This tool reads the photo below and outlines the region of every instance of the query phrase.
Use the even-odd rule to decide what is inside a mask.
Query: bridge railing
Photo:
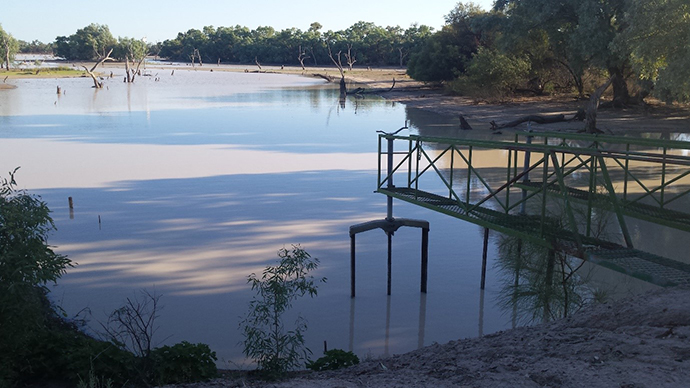
[[[630,216],[685,230],[690,232],[690,218],[685,201],[690,202],[690,142],[627,138],[621,137],[543,133],[516,133],[514,141],[496,141],[408,136],[379,135],[379,167],[377,191],[390,196],[393,191],[408,190],[418,200],[417,194],[432,193],[446,198],[457,206],[456,216],[470,216],[478,210],[487,208],[505,214],[530,213],[541,218],[540,236],[548,232],[547,212],[554,200],[564,204],[564,223],[571,236],[592,236],[593,209],[602,208],[615,213],[626,245],[633,246],[623,216]],[[585,225],[575,219],[573,203],[585,204]],[[580,237],[575,237],[576,242],[581,245]]]

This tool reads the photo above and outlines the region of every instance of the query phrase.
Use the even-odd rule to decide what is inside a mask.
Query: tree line
[[[327,66],[339,61],[344,68],[376,66],[406,66],[409,75],[417,80],[444,84],[449,92],[483,98],[504,98],[520,92],[536,94],[573,92],[582,97],[600,87],[611,85],[614,93],[613,104],[619,106],[640,102],[651,93],[666,101],[690,101],[690,5],[684,0],[564,0],[556,2],[548,0],[496,0],[492,9],[487,11],[472,2],[459,3],[445,16],[445,24],[438,32],[425,25],[413,25],[406,29],[396,26],[381,27],[369,22],[358,22],[342,31],[324,31],[320,23],[312,23],[306,31],[294,28],[277,31],[271,27],[248,28],[243,26],[191,29],[163,42],[153,44],[130,38],[114,38],[107,26],[92,24],[68,36],[58,36],[54,42],[46,45],[36,41],[21,44],[21,50],[52,50],[57,55],[69,60],[99,60],[111,55],[110,59],[137,61],[149,54],[170,60],[197,63],[228,63]],[[0,27],[0,53],[7,66],[20,45]]]
[[[428,39],[411,57],[407,74],[419,80],[445,83],[450,91],[465,94],[502,96],[524,91],[539,94],[563,91],[574,91],[581,97],[598,87],[611,85],[614,93],[613,104],[619,106],[636,103],[652,93],[666,101],[689,101],[690,96],[690,4],[685,0],[561,0],[497,0],[491,10],[485,11],[473,3],[459,3],[446,17],[445,25]]]

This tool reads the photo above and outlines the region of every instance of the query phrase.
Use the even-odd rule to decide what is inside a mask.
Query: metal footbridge
[[[690,232],[690,142],[598,135],[526,132],[517,134],[509,141],[458,139],[380,134],[378,149],[378,182],[376,191],[389,197],[389,213],[385,220],[351,226],[352,297],[355,291],[355,234],[375,228],[382,228],[389,235],[389,295],[390,291],[390,235],[402,225],[423,228],[421,291],[426,292],[427,243],[429,226],[418,219],[399,223],[392,215],[392,198],[397,199],[485,227],[485,247],[488,231],[492,230],[574,256],[661,286],[690,284],[690,264],[640,250],[635,247],[628,226],[630,219],[638,219],[659,226]],[[485,248],[483,272],[486,266]]]

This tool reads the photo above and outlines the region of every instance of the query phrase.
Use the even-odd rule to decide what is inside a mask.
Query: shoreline
[[[609,303],[590,305],[574,315],[551,322],[527,327],[519,327],[478,338],[461,339],[443,344],[435,344],[403,354],[379,359],[367,360],[349,368],[324,372],[293,372],[289,379],[277,382],[260,381],[252,371],[222,371],[222,377],[203,383],[168,385],[167,388],[245,387],[316,388],[336,387],[347,388],[370,387],[501,387],[622,387],[629,388],[690,386],[690,288],[675,287],[657,290]]]
[[[391,68],[356,68],[352,71],[346,71],[346,76],[350,89],[361,87],[388,100],[404,104],[410,108],[424,110],[441,115],[453,117],[459,125],[459,116],[463,115],[473,129],[489,134],[491,121],[503,123],[528,115],[546,115],[561,114],[572,117],[579,109],[587,105],[588,101],[578,99],[573,95],[538,96],[532,97],[516,97],[509,102],[496,104],[475,101],[467,97],[446,95],[440,87],[433,87],[411,79],[406,73],[405,69]],[[598,127],[607,134],[618,135],[639,135],[644,133],[679,134],[690,134],[690,104],[678,104],[668,105],[653,99],[649,99],[645,104],[621,109],[599,109],[597,120]],[[340,75],[338,70],[331,65],[323,67],[315,66],[305,68],[290,66],[263,66],[259,70],[256,65],[214,64],[192,67],[185,63],[152,63],[141,70],[156,69],[175,69],[191,71],[215,71],[287,74],[309,77],[333,77],[336,81]],[[574,121],[532,126],[534,131],[560,131],[575,132],[585,127],[583,122]],[[38,75],[24,77],[12,76],[8,79],[31,78],[78,78],[86,75],[75,75],[57,76],[43,73]],[[105,70],[125,67],[121,62],[107,62],[101,69]],[[525,130],[528,126],[524,123],[512,128],[503,128],[505,132]],[[89,62],[66,62],[65,65],[78,69]],[[395,87],[389,91],[394,79]]]

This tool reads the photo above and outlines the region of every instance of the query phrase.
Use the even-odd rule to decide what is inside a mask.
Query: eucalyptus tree
[[[686,0],[631,0],[626,12],[626,28],[623,33],[618,36],[616,42],[616,49],[631,53],[631,62],[641,80],[651,82],[656,95],[667,101],[690,101],[690,3]]]
[[[408,74],[417,80],[429,82],[449,81],[464,73],[466,65],[476,52],[481,42],[477,33],[473,31],[471,23],[472,19],[484,14],[483,9],[474,3],[459,3],[446,17],[446,23],[442,29],[427,39],[420,49],[411,55],[408,65]]]
[[[67,37],[59,35],[56,39],[56,54],[59,56],[69,60],[77,60],[96,61],[109,56],[109,51],[116,46],[117,42],[111,33],[107,25],[91,24],[81,29],[78,29],[75,33]]]
[[[582,80],[584,72],[589,68],[598,68],[607,72],[612,82],[614,93],[614,103],[620,105],[628,103],[630,97],[626,82],[631,68],[629,52],[621,49],[615,51],[612,46],[615,38],[626,29],[627,24],[625,11],[628,0],[565,0],[556,2],[547,0],[497,0],[494,7],[507,13],[507,34],[525,37],[538,31],[543,31],[548,38],[548,43],[553,59],[565,66],[571,74],[581,96],[584,88]]]
[[[0,24],[0,59],[1,57],[0,66],[4,63],[6,71],[9,71],[11,62],[14,58],[15,54],[19,51],[19,45],[17,40],[10,34],[5,31]]]

